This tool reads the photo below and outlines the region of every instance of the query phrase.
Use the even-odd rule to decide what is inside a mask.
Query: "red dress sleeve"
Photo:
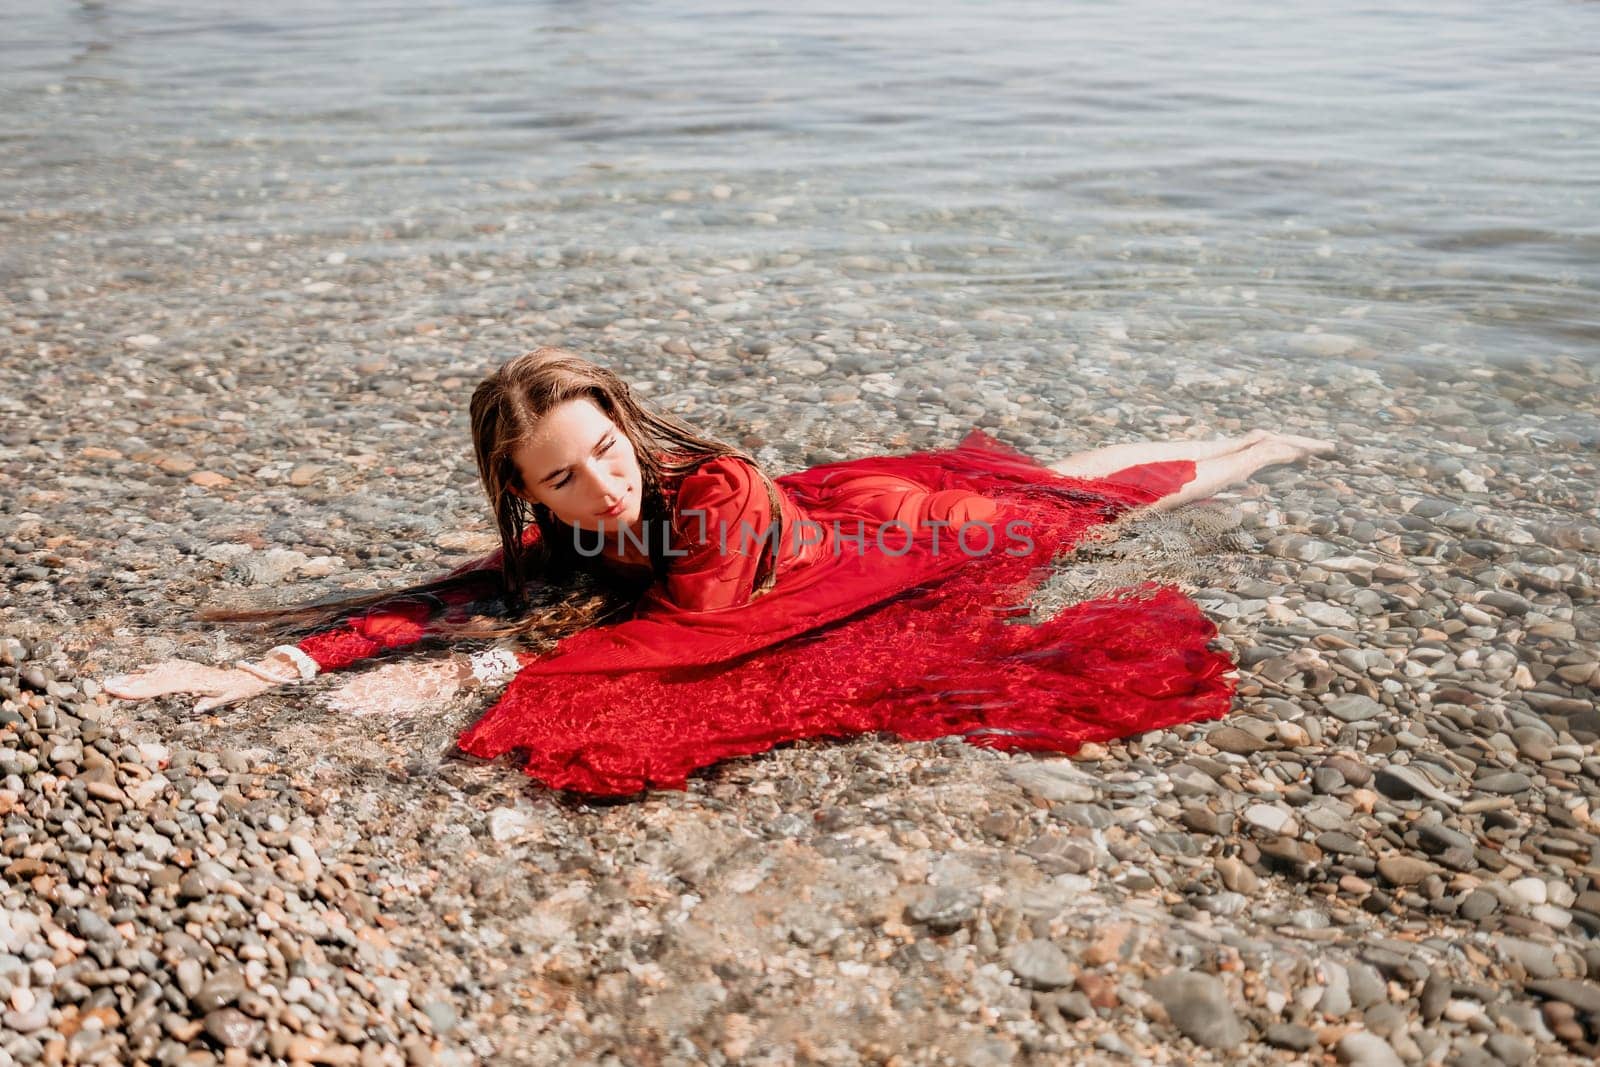
[[[707,462],[684,478],[678,491],[672,525],[672,552],[681,554],[670,560],[664,581],[653,587],[641,602],[640,613],[666,604],[679,610],[701,612],[736,607],[750,603],[762,564],[764,547],[771,544],[772,502],[756,469],[742,459],[721,457]]]
[[[297,643],[297,647],[313,659],[322,671],[336,670],[385,650],[415,644],[428,634],[428,622],[439,608],[427,602],[404,600],[391,604],[380,605],[333,628],[308,636]],[[480,573],[484,580],[480,582],[464,581],[435,595],[448,609],[461,606],[490,594],[500,571],[504,555],[502,548],[485,556],[462,564],[441,577],[461,578]],[[538,540],[538,528],[530,525],[524,533],[523,545],[530,546]]]

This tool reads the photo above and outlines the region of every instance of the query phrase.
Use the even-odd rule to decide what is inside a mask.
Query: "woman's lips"
[[[613,508],[601,513],[601,518],[611,518],[621,514],[625,507],[629,495],[625,493],[623,497]]]

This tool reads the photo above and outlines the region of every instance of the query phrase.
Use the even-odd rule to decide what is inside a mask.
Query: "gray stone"
[[[1326,976],[1326,982],[1321,996],[1317,1002],[1317,1010],[1327,1017],[1333,1019],[1341,1018],[1351,1011],[1352,1003],[1349,991],[1349,976],[1345,968],[1337,963],[1328,962],[1323,965]]]
[[[1386,983],[1377,970],[1369,964],[1359,960],[1345,964],[1349,979],[1351,998],[1355,1008],[1363,1011],[1378,1003],[1385,1001],[1389,997]]]
[[[1554,739],[1544,730],[1534,727],[1522,726],[1513,730],[1511,736],[1520,754],[1531,761],[1541,763],[1552,758]]]
[[[1498,1061],[1508,1067],[1522,1067],[1533,1059],[1535,1049],[1530,1043],[1518,1037],[1503,1033],[1494,1033],[1489,1036],[1484,1045],[1485,1050]]]
[[[452,1005],[445,1001],[437,999],[431,999],[422,1006],[423,1010],[435,1032],[444,1035],[448,1035],[454,1031],[460,1022],[455,1009]]]
[[[1062,988],[1072,984],[1075,977],[1075,970],[1071,961],[1059,947],[1047,939],[1035,938],[1014,944],[1007,954],[1007,965],[1020,983],[1031,988],[1047,991]]]
[[[105,942],[121,941],[121,937],[110,923],[104,918],[88,908],[78,908],[75,914],[75,925],[80,935],[92,941]]]
[[[1438,824],[1419,826],[1417,830],[1420,845],[1427,852],[1437,855],[1452,849],[1472,849],[1475,843],[1465,835]]]
[[[1600,1013],[1600,984],[1574,979],[1554,978],[1528,982],[1525,987],[1529,991],[1545,997],[1566,1003],[1582,1012],[1591,1013]]]
[[[1499,900],[1493,893],[1482,889],[1474,889],[1465,896],[1458,911],[1462,918],[1475,922],[1484,918],[1493,913],[1499,906]]]
[[[199,1011],[208,1012],[226,1006],[239,998],[246,988],[243,975],[239,968],[231,966],[224,966],[203,983],[198,993],[192,998],[192,1002]]]
[[[931,929],[942,932],[952,931],[967,923],[973,918],[980,900],[977,890],[952,887],[938,887],[927,893],[909,906],[906,912],[912,921],[925,924]]]
[[[1452,995],[1453,987],[1449,978],[1436,972],[1426,980],[1419,999],[1419,1006],[1423,1020],[1430,1024],[1435,1023],[1442,1015]]]
[[[1462,1040],[1456,1043],[1450,1061],[1450,1067],[1499,1067],[1497,1060],[1478,1046]]]
[[[1384,706],[1368,697],[1358,694],[1347,694],[1329,701],[1326,706],[1329,713],[1344,722],[1359,722],[1368,720],[1386,712]]]
[[[1389,1043],[1376,1035],[1362,1031],[1356,1031],[1341,1037],[1335,1049],[1340,1062],[1355,1067],[1405,1067],[1404,1062]]]
[[[1373,786],[1383,795],[1396,800],[1411,800],[1419,796],[1439,802],[1451,807],[1460,807],[1462,802],[1439,789],[1421,772],[1405,765],[1397,765],[1380,769],[1373,776]]]
[[[234,1008],[224,1008],[209,1012],[204,1019],[205,1032],[224,1048],[247,1048],[261,1033],[263,1024]]]
[[[1145,988],[1162,1004],[1173,1023],[1187,1036],[1196,1043],[1212,1049],[1227,1050],[1237,1047],[1247,1036],[1245,1028],[1236,1016],[1223,982],[1214,976],[1197,972],[1180,971],[1149,981]]]
[[[1050,802],[1071,802],[1086,803],[1094,801],[1098,794],[1096,782],[1067,762],[1041,762],[1015,764],[1006,768],[1005,775],[1028,794]]]
[[[1298,1052],[1308,1052],[1317,1042],[1316,1033],[1308,1027],[1289,1023],[1279,1022],[1268,1026],[1263,1035],[1265,1042],[1275,1047]]]
[[[1393,1002],[1382,1002],[1371,1007],[1364,1013],[1363,1022],[1369,1032],[1386,1039],[1392,1039],[1405,1033],[1408,1021],[1406,1012]]]
[[[1479,791],[1502,795],[1515,795],[1528,791],[1532,786],[1532,780],[1527,776],[1517,772],[1501,772],[1488,775],[1473,782],[1473,787]]]

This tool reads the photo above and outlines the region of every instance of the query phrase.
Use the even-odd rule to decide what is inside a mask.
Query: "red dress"
[[[1105,599],[1073,606],[1045,623],[1027,623],[1023,604],[1053,558],[1095,525],[1178,490],[1195,475],[1192,461],[1143,464],[1096,480],[1068,479],[975,430],[956,448],[824,465],[778,478],[783,521],[776,585],[753,599],[760,543],[740,530],[766,531],[771,503],[753,467],[732,457],[712,460],[669,487],[677,557],[628,620],[575,634],[544,655],[522,654],[523,667],[497,703],[458,738],[461,749],[484,758],[521,750],[527,773],[553,787],[620,796],[649,787],[684,788],[688,773],[724,758],[759,752],[786,741],[884,731],[911,741],[955,735],[987,747],[1073,752],[1080,744],[1225,715],[1231,701],[1233,663],[1208,645],[1216,630],[1193,603],[1176,590],[1148,585],[1141,598]],[[299,645],[327,670],[427,634],[426,607],[374,612],[341,629],[308,638]],[[492,583],[498,555],[457,570],[478,570]]]

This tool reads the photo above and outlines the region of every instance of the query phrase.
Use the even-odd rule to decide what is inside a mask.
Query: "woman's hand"
[[[220,668],[181,659],[172,659],[142,667],[130,674],[104,678],[102,685],[107,693],[118,699],[141,700],[177,693],[202,694],[205,698],[195,703],[194,712],[203,713],[224,705],[247,699],[276,688],[278,684],[241,669]]]
[[[363,716],[404,717],[439,708],[473,680],[467,665],[458,659],[392,663],[364,672],[341,685],[327,696],[326,703],[331,710],[343,714]]]

